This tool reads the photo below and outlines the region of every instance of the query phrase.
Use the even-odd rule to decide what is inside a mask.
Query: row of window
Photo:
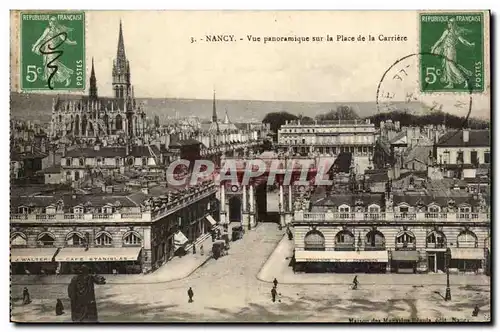
[[[116,210],[116,208],[111,206],[106,206],[104,207],[93,210],[97,211],[95,213],[109,214],[113,214]],[[52,205],[45,207],[42,211],[46,214],[55,214],[57,210],[56,206]],[[17,210],[18,214],[27,214],[33,211],[33,210],[26,206],[19,206]],[[84,208],[81,204],[77,206],[73,207],[72,212],[75,214],[83,214],[84,212]]]
[[[324,250],[325,246],[325,237],[319,230],[311,230],[306,235],[304,239],[305,247],[306,250]],[[464,230],[457,237],[457,247],[477,247],[478,243],[477,237],[471,230]],[[372,230],[365,235],[365,246],[377,247],[381,248],[385,247],[385,237],[380,231]],[[447,240],[443,232],[439,231],[433,231],[426,236],[426,246],[445,248]],[[356,238],[354,234],[347,230],[342,230],[335,235],[335,245],[342,245],[355,246],[356,242]],[[416,245],[416,237],[411,231],[403,231],[397,234],[395,241],[396,245]],[[362,240],[358,235],[358,243]]]
[[[118,157],[114,158],[115,164],[111,166],[118,166],[123,165],[122,158]],[[135,165],[135,159],[134,157],[130,157],[126,159],[126,161],[127,165],[131,165],[129,166]],[[67,157],[66,160],[65,165],[69,167],[73,165],[73,159],[77,159],[75,158],[71,158]],[[104,163],[104,158],[99,157],[95,159],[98,166],[106,165]],[[147,166],[148,164],[148,159],[147,157],[143,157],[142,156],[141,161],[142,166]],[[85,166],[85,158],[78,158],[78,166]]]
[[[87,238],[82,233],[76,232],[71,232],[66,236],[65,241],[68,246],[82,246],[87,244]],[[142,244],[142,240],[139,234],[133,230],[125,234],[122,239],[124,245],[130,245],[139,246]],[[42,232],[37,238],[37,242],[39,246],[53,246],[56,242],[56,237],[52,234],[48,232]],[[111,246],[113,242],[112,236],[106,232],[99,232],[95,238],[95,245],[100,246]],[[11,235],[10,242],[12,246],[27,246],[27,238],[25,234],[21,232],[16,232]]]
[[[445,164],[449,164],[451,163],[450,156],[450,151],[444,151],[442,156],[440,156],[441,160],[440,159],[440,163]],[[470,151],[470,160],[472,164],[479,164],[478,152],[476,151]],[[456,160],[456,164],[459,164],[464,163],[464,151],[458,151],[457,154]],[[485,151],[487,152],[484,152],[484,162],[485,164],[489,164],[491,159],[489,151]]]
[[[338,207],[338,212],[343,213],[350,213],[351,211],[358,212],[365,212],[365,208],[362,206],[357,206],[353,208],[347,204],[343,204]],[[435,203],[431,203],[431,204],[427,206],[427,212],[432,213],[438,213],[441,211],[441,207]],[[408,213],[411,206],[403,202],[398,204],[398,209],[400,213]],[[368,206],[366,211],[370,213],[379,213],[381,208],[378,204],[372,204]],[[459,213],[471,213],[471,206],[463,204],[458,209]]]

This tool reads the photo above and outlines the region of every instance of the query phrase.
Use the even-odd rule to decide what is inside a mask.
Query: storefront
[[[419,259],[419,252],[415,250],[395,250],[391,252],[391,272],[402,273],[416,273],[417,269],[417,263]]]
[[[142,247],[102,248],[99,247],[95,248],[67,247],[61,249],[55,258],[56,262],[60,263],[60,271],[64,274],[73,274],[77,273],[82,264],[89,266],[93,273],[104,274],[110,274],[115,272],[119,274],[133,274],[142,272],[142,263],[140,257]]]
[[[347,273],[385,273],[388,260],[388,251],[307,251],[295,251],[294,264],[294,271],[299,272],[318,272]]]
[[[10,253],[11,269],[11,274],[54,274],[57,268],[57,264],[54,260],[58,250],[58,248],[12,248]]]
[[[451,256],[450,269],[456,269],[461,272],[478,272],[482,267],[482,261],[485,260],[485,252],[483,248],[451,248]]]

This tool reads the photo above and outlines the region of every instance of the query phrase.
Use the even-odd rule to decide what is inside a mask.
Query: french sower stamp
[[[64,12],[22,12],[21,17],[21,38],[20,43],[21,59],[21,90],[85,90],[85,14],[81,12]]]
[[[461,12],[454,13],[421,13],[419,22],[420,28],[420,54],[435,54],[436,56],[421,57],[420,71],[421,92],[484,92],[484,77],[485,73],[484,62],[484,43],[483,26],[484,18],[483,13]]]

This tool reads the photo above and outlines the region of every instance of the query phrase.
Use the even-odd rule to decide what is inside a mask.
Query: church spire
[[[214,89],[213,96],[213,108],[212,121],[213,123],[217,123],[217,119],[216,106],[216,100],[215,91]]]
[[[126,64],[126,58],[123,35],[122,24],[121,20],[120,19],[119,30],[119,34],[117,52],[117,59],[116,57],[117,66],[122,68],[127,65]]]
[[[92,62],[90,79],[89,94],[89,98],[93,100],[97,99],[98,98],[97,89],[95,72],[94,67],[94,59],[92,56]]]

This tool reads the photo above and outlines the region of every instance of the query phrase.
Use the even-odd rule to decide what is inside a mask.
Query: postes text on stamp
[[[420,67],[420,84],[422,92],[484,92],[484,77],[485,73],[484,62],[484,35],[483,30],[484,18],[483,13],[457,12],[453,13],[421,13],[419,18],[420,32],[420,54],[435,54],[435,57],[429,56],[421,58]]]
[[[21,59],[20,63],[21,87],[23,91],[36,90],[85,90],[85,14],[81,12],[23,12],[20,17],[21,23],[21,36],[20,45]]]

